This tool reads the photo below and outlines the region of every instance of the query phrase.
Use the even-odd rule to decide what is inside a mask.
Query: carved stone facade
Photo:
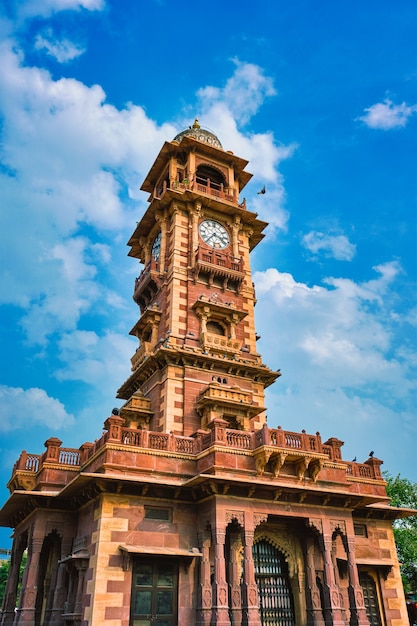
[[[141,188],[149,194],[149,205],[130,239],[130,255],[144,264],[132,294],[140,316],[130,332],[139,342],[131,361],[132,373],[117,392],[125,405],[105,420],[103,436],[76,449],[63,448],[60,439],[50,438],[43,454],[22,454],[14,467],[9,484],[10,497],[0,512],[0,524],[14,528],[12,561],[0,625],[79,626],[258,626],[277,624],[288,626],[405,626],[407,618],[391,524],[402,512],[389,506],[379,460],[373,457],[360,464],[342,460],[342,442],[335,437],[322,442],[320,435],[267,427],[263,391],[281,375],[267,368],[257,350],[254,314],[255,298],[249,254],[262,239],[265,225],[238,197],[251,175],[244,170],[248,162],[222,149],[219,139],[196,124],[163,146]],[[19,565],[26,549],[28,556],[20,593],[18,589]]]

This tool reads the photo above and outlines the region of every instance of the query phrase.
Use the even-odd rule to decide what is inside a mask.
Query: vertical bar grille
[[[262,626],[295,626],[294,606],[292,594],[289,582],[288,571],[288,567],[283,554],[271,544],[264,540],[254,544],[253,553],[255,568],[255,577],[258,588],[260,607],[260,613]]]

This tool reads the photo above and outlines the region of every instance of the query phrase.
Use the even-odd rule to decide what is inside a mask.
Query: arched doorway
[[[258,587],[260,614],[262,626],[295,626],[295,620],[294,603],[288,573],[288,566],[286,562],[284,554],[269,542],[263,539],[253,545],[253,555],[255,570],[255,579]]]

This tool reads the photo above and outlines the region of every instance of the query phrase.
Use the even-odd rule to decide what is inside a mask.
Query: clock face
[[[161,232],[159,232],[155,238],[153,243],[151,252],[156,262],[159,259],[161,243]]]
[[[222,249],[227,247],[230,242],[230,238],[228,233],[226,229],[223,225],[218,222],[214,220],[206,220],[201,222],[199,226],[199,232],[202,239],[206,244],[214,248]]]

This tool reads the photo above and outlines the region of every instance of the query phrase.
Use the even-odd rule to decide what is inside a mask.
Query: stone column
[[[340,605],[340,594],[335,579],[335,575],[332,558],[332,549],[333,545],[332,536],[324,532],[321,540],[323,553],[325,585],[324,586],[324,600],[325,604],[324,608],[325,620],[326,626],[345,626]]]
[[[225,531],[223,527],[216,527],[212,529],[214,548],[214,571],[213,592],[212,613],[211,626],[231,626],[228,603],[228,588],[226,580],[225,553],[224,555],[225,537]]]
[[[211,575],[210,566],[210,558],[211,536],[209,531],[203,531],[199,533],[199,545],[203,555],[200,562],[200,575],[198,601],[197,612],[197,622],[196,626],[210,626],[211,619],[212,597]]]
[[[54,591],[53,604],[51,612],[50,622],[50,626],[61,624],[61,616],[64,610],[65,592],[65,568],[63,564],[60,564],[58,569],[56,582],[56,586]]]
[[[321,604],[321,598],[319,589],[316,581],[317,577],[315,567],[314,558],[315,546],[313,537],[308,537],[306,544],[306,562],[307,584],[308,594],[307,617],[307,626],[325,626],[323,612],[323,608]]]
[[[369,626],[369,621],[366,612],[363,593],[359,580],[359,576],[356,563],[355,552],[355,543],[353,537],[344,537],[344,543],[347,555],[349,579],[349,585],[348,589],[350,610],[351,614],[350,621],[350,626]]]
[[[15,610],[19,577],[20,567],[24,550],[26,545],[26,538],[19,536],[14,539],[13,543],[10,568],[9,574],[6,585],[5,593],[1,615],[1,625],[4,626],[13,624],[15,617]]]
[[[38,589],[38,583],[40,555],[44,539],[32,538],[29,543],[28,557],[22,583],[22,593],[15,619],[15,625],[31,624],[35,624],[35,608]]]
[[[257,585],[255,579],[255,574],[253,556],[253,545],[254,531],[245,527],[243,535],[244,549],[243,581],[242,588],[242,626],[261,626],[259,611],[259,601]]]
[[[68,589],[68,569],[65,562],[60,562],[58,565],[53,601],[49,626],[62,626],[62,613],[64,613],[64,607]],[[61,558],[67,557],[71,550],[72,540],[68,539],[62,541],[61,552]]]

